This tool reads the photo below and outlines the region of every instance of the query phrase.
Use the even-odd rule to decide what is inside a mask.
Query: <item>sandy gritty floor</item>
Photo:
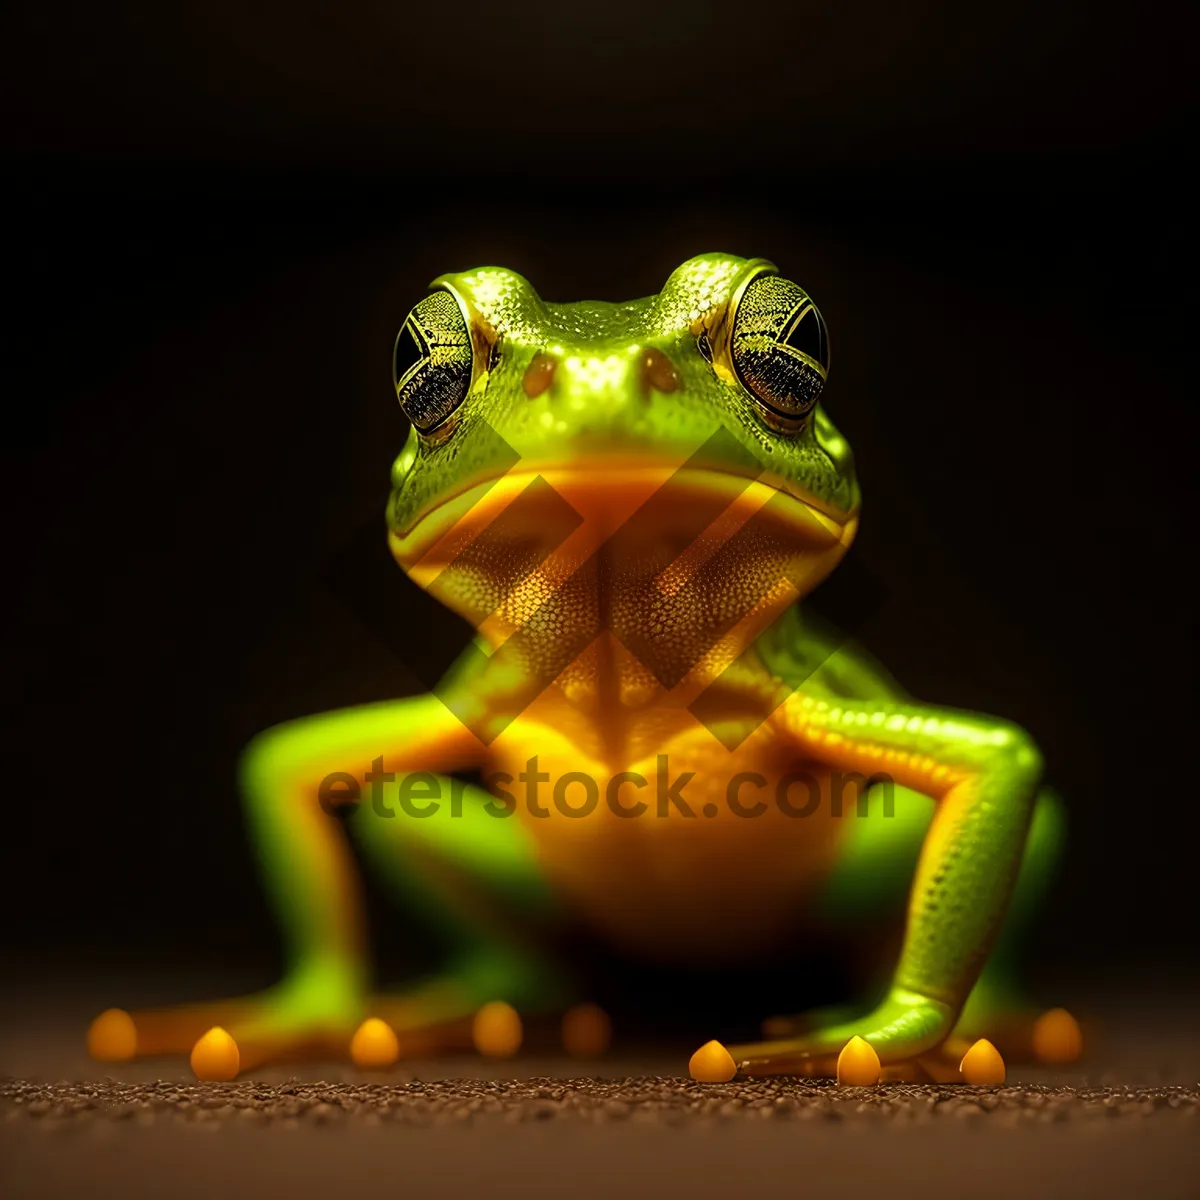
[[[270,1194],[329,1197],[336,1189],[360,1195],[611,1196],[619,1190],[639,1195],[821,1195],[1009,1196],[1022,1187],[1040,1196],[1200,1196],[1200,1039],[1190,1030],[1193,1005],[1176,1001],[1171,1013],[1139,1018],[1133,1001],[1117,1001],[1102,1023],[1103,1043],[1082,1070],[1013,1069],[1004,1089],[901,1084],[864,1089],[785,1079],[701,1085],[686,1079],[686,1055],[625,1050],[594,1064],[541,1055],[504,1062],[462,1058],[407,1063],[384,1075],[363,1074],[341,1063],[269,1068],[232,1084],[196,1084],[183,1062],[161,1060],[114,1067],[90,1062],[80,1048],[95,989],[75,988],[36,1004],[7,1002],[0,1023],[0,1191],[12,1197]]]

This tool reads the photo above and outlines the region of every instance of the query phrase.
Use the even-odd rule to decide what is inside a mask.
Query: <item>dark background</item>
[[[7,211],[4,419],[10,718],[1,875],[7,948],[64,962],[116,955],[274,958],[275,942],[242,831],[233,781],[237,751],[259,728],[282,719],[411,690],[453,656],[462,628],[385,563],[382,520],[389,465],[406,433],[388,378],[393,333],[434,274],[495,262],[523,272],[551,301],[652,294],[684,258],[711,249],[769,257],[819,299],[831,330],[835,365],[824,403],[857,452],[866,501],[857,555],[883,599],[864,636],[918,696],[1016,718],[1036,734],[1072,815],[1071,852],[1037,943],[1044,961],[1113,972],[1186,960],[1194,937],[1197,806],[1188,757],[1194,738],[1191,572],[1194,381],[1185,156],[1193,138],[1193,40],[1176,10],[1056,4],[645,4],[404,7],[380,2],[326,7],[21,3],[4,40],[3,182]],[[328,582],[331,562],[359,570],[374,602],[361,610]],[[412,647],[399,659],[373,617],[382,595]]]

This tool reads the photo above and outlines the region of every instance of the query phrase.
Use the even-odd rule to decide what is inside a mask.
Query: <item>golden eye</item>
[[[731,341],[732,362],[740,382],[772,413],[794,421],[804,419],[815,406],[828,374],[829,358],[828,334],[822,316],[810,297],[800,286],[774,275],[762,275],[748,284],[737,305]]]
[[[396,339],[393,360],[393,379],[402,410],[421,433],[428,433],[443,423],[464,400],[471,385],[473,353],[471,334],[458,303],[448,292],[438,291],[428,296],[411,310]]]

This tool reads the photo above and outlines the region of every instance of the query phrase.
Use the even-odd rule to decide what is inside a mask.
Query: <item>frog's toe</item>
[[[1083,1054],[1083,1036],[1079,1021],[1065,1008],[1056,1008],[1045,1011],[1034,1020],[1031,1032],[1032,1048],[1037,1061],[1049,1064],[1068,1064],[1077,1061]]]
[[[695,1051],[689,1061],[689,1073],[692,1079],[698,1082],[723,1083],[732,1080],[737,1073],[737,1064],[727,1049],[718,1041],[710,1040]]]
[[[132,1060],[137,1054],[137,1032],[133,1017],[126,1010],[111,1008],[103,1012],[92,1021],[87,1034],[87,1046],[89,1054],[98,1061],[115,1062]]]
[[[357,1029],[351,1039],[349,1047],[350,1058],[358,1068],[369,1070],[385,1069],[394,1065],[400,1056],[400,1043],[395,1031],[384,1021],[377,1017],[368,1017]]]
[[[190,1064],[195,1075],[200,1081],[228,1081],[236,1078],[242,1067],[242,1052],[233,1036],[221,1027],[214,1027],[197,1040],[190,1053]]]
[[[580,1003],[567,1010],[561,1018],[560,1033],[563,1048],[570,1056],[585,1059],[600,1058],[608,1049],[612,1040],[612,1025],[610,1017],[603,1009],[593,1003]]]
[[[882,1065],[876,1051],[865,1039],[856,1035],[849,1040],[838,1055],[836,1063],[836,1074],[839,1084],[847,1086],[871,1086],[881,1081]]]
[[[524,1036],[524,1028],[520,1016],[512,1006],[502,1001],[493,1001],[484,1005],[474,1014],[471,1024],[471,1039],[476,1050],[486,1057],[506,1058],[515,1055],[520,1049]]]

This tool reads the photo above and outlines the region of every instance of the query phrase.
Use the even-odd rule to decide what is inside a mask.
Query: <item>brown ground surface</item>
[[[1013,1069],[1004,1089],[901,1084],[864,1089],[785,1079],[699,1085],[686,1079],[686,1054],[625,1050],[597,1064],[582,1064],[551,1056],[487,1062],[469,1058],[414,1062],[375,1077],[339,1063],[266,1069],[236,1084],[196,1084],[184,1064],[166,1059],[117,1067],[91,1063],[81,1052],[82,1030],[98,1006],[93,989],[53,989],[53,1002],[7,1002],[0,1029],[0,1189],[13,1197],[263,1194],[327,1197],[339,1189],[359,1195],[635,1195],[796,1194],[904,1196],[1009,1196],[1022,1187],[1039,1196],[1200,1196],[1200,1040],[1190,1031],[1192,1006],[1176,995],[1171,1012],[1134,1016],[1143,1006],[1119,1000],[1099,1023],[1103,1040],[1082,1070]]]

